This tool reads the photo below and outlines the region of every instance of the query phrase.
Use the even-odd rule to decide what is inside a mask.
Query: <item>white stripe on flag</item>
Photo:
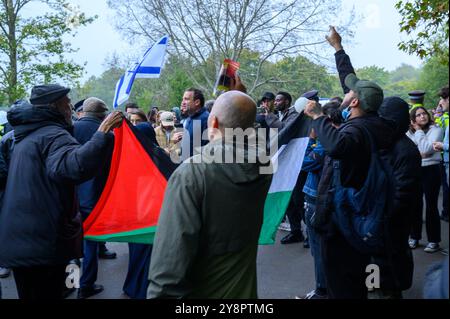
[[[113,106],[116,108],[123,103],[128,100],[134,83],[134,79],[139,78],[159,78],[161,73],[165,58],[168,40],[167,35],[157,42],[149,49],[146,52],[140,61],[136,63],[126,71],[125,75],[117,82]]]
[[[292,191],[294,188],[300,173],[309,139],[307,136],[303,138],[296,138],[291,140],[287,145],[283,145],[275,155],[272,160],[273,164],[277,169],[273,177],[271,186],[269,190],[269,193]]]

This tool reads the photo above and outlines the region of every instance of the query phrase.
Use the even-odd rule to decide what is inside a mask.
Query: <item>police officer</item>
[[[308,100],[312,100],[318,102],[319,102],[319,91],[317,90],[312,90],[303,94],[302,97],[304,97],[308,99]]]
[[[425,105],[423,105],[426,92],[421,90],[415,90],[408,93],[410,101],[410,111],[418,107],[422,107]]]

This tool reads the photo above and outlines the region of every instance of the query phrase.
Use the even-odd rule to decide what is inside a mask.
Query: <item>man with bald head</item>
[[[257,297],[256,262],[258,241],[263,219],[264,202],[273,176],[260,174],[261,163],[252,163],[249,156],[244,155],[244,161],[223,162],[223,154],[234,154],[239,146],[229,138],[234,130],[241,132],[252,127],[256,116],[256,103],[247,95],[237,91],[230,91],[217,98],[208,120],[209,135],[210,143],[204,147],[203,152],[184,162],[173,174],[169,180],[158,224],[149,272],[150,283],[147,298],[221,298],[232,299]]]

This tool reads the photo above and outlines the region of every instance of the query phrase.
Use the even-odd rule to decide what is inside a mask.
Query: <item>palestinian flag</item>
[[[115,142],[110,171],[104,190],[94,209],[84,223],[84,229],[85,239],[97,241],[126,242],[152,244],[168,179],[176,167],[163,150],[152,143],[149,138],[139,131],[128,121],[125,121],[120,128],[114,130]]]
[[[273,176],[272,183],[267,196],[264,209],[264,218],[259,240],[259,244],[264,245],[275,243],[275,235],[285,213],[291,198],[292,193],[300,173],[309,139],[310,124],[310,120],[303,112],[298,114],[295,120],[279,132],[278,137],[278,145],[279,149],[272,159],[272,163],[277,169]]]

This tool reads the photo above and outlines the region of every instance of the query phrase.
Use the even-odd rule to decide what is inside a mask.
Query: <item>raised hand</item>
[[[326,36],[326,39],[333,48],[335,48],[336,51],[342,50],[343,49],[342,44],[342,38],[338,32],[336,30],[334,26],[330,26],[330,34]]]

